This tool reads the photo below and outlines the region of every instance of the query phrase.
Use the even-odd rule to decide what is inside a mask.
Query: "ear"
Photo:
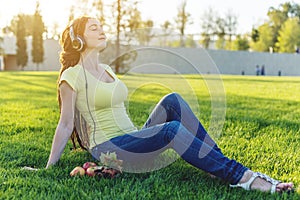
[[[72,44],[73,48],[80,52],[81,51],[85,50],[84,49],[85,44],[84,40],[81,36],[77,35],[79,36],[76,36],[72,42]]]

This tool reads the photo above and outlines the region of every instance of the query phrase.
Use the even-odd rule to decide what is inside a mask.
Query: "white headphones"
[[[83,39],[84,38],[82,38],[78,35],[75,36],[74,30],[73,28],[73,24],[72,24],[69,29],[69,34],[72,42],[72,46],[75,50],[80,52],[81,51],[83,50],[85,43]]]

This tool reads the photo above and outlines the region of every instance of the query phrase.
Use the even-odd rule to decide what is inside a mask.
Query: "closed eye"
[[[97,30],[97,26],[96,25],[92,25],[88,28],[92,31],[96,31]]]
[[[89,25],[89,29],[92,31],[96,31],[103,28],[101,27],[103,26],[97,25],[99,24],[94,24],[90,26]]]

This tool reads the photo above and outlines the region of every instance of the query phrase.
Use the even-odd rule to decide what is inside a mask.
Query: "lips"
[[[103,33],[100,34],[98,39],[101,40],[106,40],[106,35]]]

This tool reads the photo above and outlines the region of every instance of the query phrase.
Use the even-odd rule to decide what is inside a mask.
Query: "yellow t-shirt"
[[[104,142],[116,136],[137,130],[128,116],[123,102],[127,99],[128,90],[125,84],[120,80],[118,78],[110,67],[104,64],[99,64],[114,78],[114,82],[108,83],[99,80],[86,70],[85,71],[81,65],[77,65],[69,68],[62,73],[60,80],[60,82],[65,81],[70,85],[77,95],[75,106],[79,111],[90,127],[89,134],[89,139],[90,149],[96,145]],[[86,80],[87,82],[87,91],[86,88]]]

